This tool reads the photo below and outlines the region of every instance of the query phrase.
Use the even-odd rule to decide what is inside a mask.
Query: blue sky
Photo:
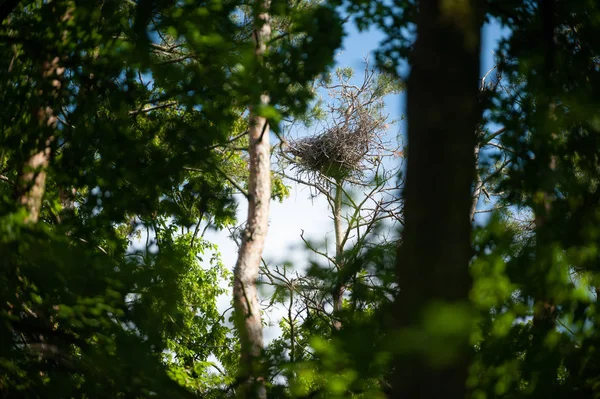
[[[351,67],[358,70],[362,70],[362,60],[365,55],[371,55],[381,41],[385,39],[385,34],[377,29],[373,28],[365,32],[359,32],[353,24],[347,22],[346,27],[347,35],[343,43],[343,48],[336,58],[338,66]],[[496,21],[492,21],[484,26],[482,33],[481,76],[494,66],[494,57],[493,52],[497,46],[498,40],[508,34],[507,30],[502,28],[500,24]],[[404,112],[406,95],[402,94],[399,96],[390,96],[386,101],[386,106],[392,117],[399,118]]]

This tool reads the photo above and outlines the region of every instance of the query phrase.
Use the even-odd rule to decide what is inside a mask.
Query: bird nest
[[[379,124],[372,116],[363,114],[353,118],[345,123],[337,125],[323,132],[323,133],[291,142],[286,152],[294,157],[294,165],[301,173],[314,174],[320,174],[335,179],[342,179],[354,176],[361,175],[363,168],[363,161],[369,152],[372,143],[375,137],[375,132]]]

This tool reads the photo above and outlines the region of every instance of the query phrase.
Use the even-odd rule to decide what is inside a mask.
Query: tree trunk
[[[33,155],[27,160],[19,177],[19,183],[17,190],[18,203],[27,210],[27,215],[25,219],[25,223],[35,223],[39,220],[39,216],[41,211],[43,197],[45,190],[46,174],[46,170],[49,164],[51,152],[50,147],[51,139],[47,139],[45,148]]]
[[[255,108],[251,106],[249,120],[249,154],[250,164],[248,194],[248,212],[246,228],[243,235],[234,274],[234,285],[233,289],[236,326],[240,337],[241,351],[240,375],[242,384],[240,397],[249,398],[266,398],[264,375],[261,364],[261,358],[263,345],[262,326],[256,281],[258,277],[263,248],[268,226],[269,203],[271,198],[269,126],[266,118],[258,115]],[[261,10],[255,19],[254,35],[256,42],[255,56],[260,63],[266,48],[266,43],[271,33],[269,9],[270,0],[263,0],[259,6]],[[267,105],[270,100],[266,93],[260,97],[261,105]]]
[[[397,298],[396,319],[400,332],[407,328],[419,328],[423,312],[428,306],[440,301],[450,304],[466,304],[471,286],[469,263],[471,255],[470,237],[471,231],[470,210],[473,199],[471,189],[475,176],[474,150],[479,119],[478,92],[481,16],[478,0],[468,0],[457,2],[432,0],[420,2],[417,24],[417,38],[413,53],[411,74],[407,85],[408,157],[404,207],[405,221],[402,244],[399,249],[396,268],[400,292]],[[471,350],[467,333],[447,343],[457,349],[457,356],[450,364],[440,365],[432,364],[424,353],[412,352],[410,343],[404,343],[407,350],[396,355],[393,397],[411,399],[465,398],[465,387]]]
[[[33,111],[37,124],[36,128],[42,133],[43,146],[26,160],[17,181],[16,194],[18,204],[26,209],[28,214],[25,220],[26,223],[36,223],[40,215],[46,180],[46,170],[49,165],[51,154],[51,144],[54,139],[53,134],[58,121],[53,109],[49,104],[58,102],[62,83],[60,78],[64,72],[64,68],[60,66],[60,60],[58,56],[50,61],[45,61],[41,69],[40,83],[41,87],[36,94],[38,98],[46,97],[47,102]]]
[[[341,273],[343,266],[343,244],[342,242],[344,237],[342,223],[342,200],[343,190],[342,188],[343,180],[339,179],[336,181],[333,212],[335,235],[335,254],[336,266],[339,274],[338,281],[334,289],[333,300],[334,314],[342,310],[343,302],[343,296],[345,289],[342,279]],[[333,324],[334,329],[337,330],[341,329],[341,322],[335,318]]]

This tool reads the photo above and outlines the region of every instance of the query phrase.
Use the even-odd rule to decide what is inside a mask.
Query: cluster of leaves
[[[222,228],[234,224],[236,207],[232,195],[242,190],[248,171],[243,149],[247,107],[256,104],[262,92],[271,92],[274,107],[259,111],[270,119],[275,130],[280,117],[301,112],[312,94],[308,83],[331,62],[342,33],[336,12],[326,6],[311,6],[299,11],[286,2],[273,2],[272,11],[285,33],[265,59],[268,69],[259,66],[253,56],[252,20],[239,19],[247,5],[234,1],[101,1],[56,0],[50,1],[3,2],[0,30],[0,95],[5,106],[0,112],[0,253],[0,339],[1,397],[178,397],[215,395],[235,379],[237,363],[236,336],[229,331],[215,303],[229,277],[218,256],[218,249],[202,237],[206,228]],[[31,187],[23,187],[24,176],[31,171],[43,197],[39,221],[32,223],[20,200]],[[47,168],[29,171],[25,165],[40,151],[49,156]],[[288,190],[278,179],[273,196],[282,199]]]
[[[500,142],[509,152],[512,166],[498,188],[506,193],[502,201],[532,218],[529,230],[506,228],[507,222],[496,219],[478,233],[477,246],[480,250],[475,266],[478,276],[476,288],[482,308],[492,309],[482,324],[477,361],[472,371],[480,380],[472,384],[480,397],[508,396],[512,394],[553,397],[592,397],[598,394],[598,365],[591,354],[598,341],[598,258],[597,225],[598,195],[597,184],[600,168],[597,155],[600,133],[594,108],[598,105],[599,79],[598,59],[600,48],[597,40],[599,8],[590,2],[552,2],[536,7],[531,4],[508,8],[499,5],[497,17],[511,29],[511,36],[502,43],[498,68],[513,90],[500,94],[494,99],[493,118],[508,129]],[[490,277],[496,275],[496,282],[492,285]]]

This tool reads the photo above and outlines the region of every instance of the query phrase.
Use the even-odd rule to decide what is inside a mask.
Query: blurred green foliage
[[[328,70],[343,33],[339,5],[360,28],[379,26],[388,35],[377,53],[381,67],[390,71],[410,59],[416,9],[414,1],[271,2],[274,31],[263,65],[257,65],[251,33],[253,4],[228,0],[195,1],[37,0],[0,3],[0,281],[0,398],[63,398],[234,397],[239,349],[237,335],[216,305],[231,275],[220,259],[218,248],[203,236],[207,228],[223,229],[236,224],[234,195],[245,191],[247,178],[247,109],[268,91],[273,105],[260,111],[278,134],[283,120],[310,120],[304,112],[312,99],[314,78]],[[394,357],[409,354],[435,368],[454,364],[457,340],[470,336],[473,358],[466,383],[471,398],[591,398],[600,397],[599,326],[600,180],[600,10],[595,1],[491,1],[486,2],[486,18],[495,18],[511,31],[497,53],[497,73],[502,79],[486,100],[482,127],[490,121],[505,128],[495,151],[480,162],[479,173],[496,189],[498,210],[473,232],[471,307],[434,301],[411,328],[394,329],[394,295],[406,282],[394,281],[395,243],[363,242],[344,253],[345,269],[337,272],[316,263],[302,281],[280,280],[271,303],[284,307],[302,306],[303,317],[291,312],[280,321],[282,333],[265,350],[269,368],[268,388],[270,397],[392,397]],[[26,162],[47,146],[50,152],[39,222],[33,224],[18,200]],[[342,311],[332,314],[325,300],[340,283],[348,288]],[[285,181],[273,174],[273,198],[281,201],[290,193]],[[40,114],[57,121],[42,124]],[[331,327],[334,320],[341,320],[341,330]]]
[[[246,109],[265,91],[272,93],[274,108],[263,111],[277,131],[279,118],[301,113],[311,97],[310,81],[333,61],[333,50],[339,46],[342,32],[336,12],[322,4],[300,8],[285,2],[273,2],[272,13],[282,39],[270,47],[268,76],[252,57],[251,8],[241,1],[35,1],[3,2],[0,30],[0,94],[3,106],[0,115],[0,348],[0,397],[97,398],[142,397],[220,397],[235,380],[238,359],[237,338],[217,308],[217,300],[231,276],[219,258],[219,249],[203,237],[207,228],[223,229],[236,223],[234,194],[244,190],[247,173]],[[24,166],[33,155],[47,147],[50,155],[47,168],[31,172],[42,177],[43,200],[39,222],[30,224],[19,202]],[[275,177],[273,197],[282,200],[290,192],[280,178]]]

